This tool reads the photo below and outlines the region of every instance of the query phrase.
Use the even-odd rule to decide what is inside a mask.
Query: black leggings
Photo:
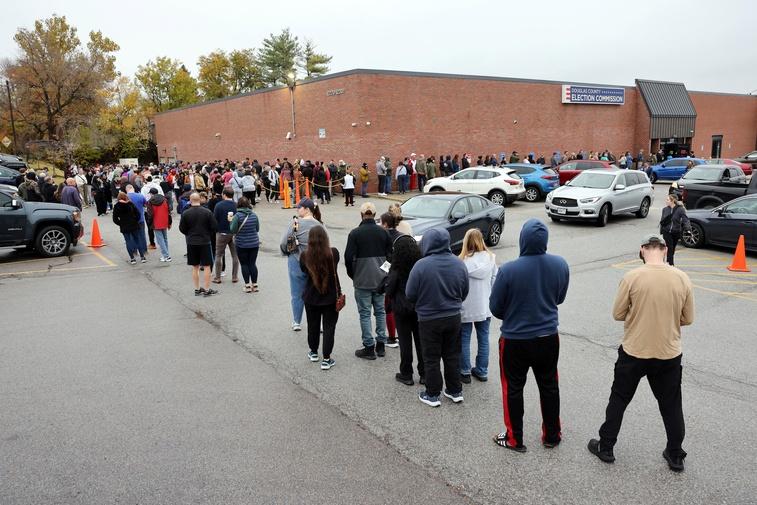
[[[244,248],[237,246],[237,255],[240,262],[243,277],[245,284],[251,283],[256,285],[258,278],[258,270],[256,264],[259,249],[258,247],[252,248]]]
[[[323,323],[323,348],[322,353],[323,359],[329,359],[333,350],[335,330],[338,319],[338,313],[335,304],[325,306],[305,304],[305,308],[307,320],[308,340],[308,344],[311,351],[317,353],[320,339],[321,319]]]
[[[669,265],[674,266],[674,256],[676,247],[681,235],[680,233],[663,232],[663,237],[665,241],[667,248],[667,261]]]
[[[417,361],[417,367],[419,376],[424,377],[424,368],[422,352],[420,340],[419,327],[416,313],[406,314],[395,311],[393,312],[396,329],[399,338],[400,354],[400,362],[399,366],[400,374],[406,378],[412,378],[413,374],[413,346],[415,346]]]

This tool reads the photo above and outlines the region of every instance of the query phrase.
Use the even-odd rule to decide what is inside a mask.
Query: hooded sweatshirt
[[[424,234],[420,244],[423,257],[413,266],[408,279],[405,293],[408,300],[415,305],[419,321],[425,321],[443,318],[460,314],[463,302],[468,295],[469,287],[468,272],[462,261],[457,257],[453,255],[450,249],[450,237],[448,231],[442,228],[433,228]]]
[[[569,268],[567,262],[560,256],[547,254],[548,231],[546,225],[538,219],[530,219],[523,226],[520,236],[520,257],[501,266],[497,275],[490,298],[490,309],[493,315],[502,320],[501,335],[508,339],[530,339],[557,334],[558,324],[558,305],[565,300],[569,282]]]
[[[495,260],[493,255],[487,251],[479,251],[468,257],[463,260],[468,272],[469,282],[469,294],[463,302],[462,313],[462,322],[476,322],[483,321],[490,317],[489,302],[492,286],[496,277],[497,271]]]
[[[153,229],[160,230],[168,229],[172,223],[171,224],[171,219],[166,198],[160,194],[153,194],[148,201],[148,207],[151,217]]]

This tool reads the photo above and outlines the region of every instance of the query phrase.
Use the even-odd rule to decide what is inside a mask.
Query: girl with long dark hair
[[[307,248],[300,256],[300,268],[307,277],[306,285],[302,297],[305,305],[309,351],[308,356],[311,362],[317,362],[319,358],[318,353],[321,323],[323,327],[323,342],[321,366],[321,370],[328,370],[336,364],[331,355],[334,344],[334,338],[338,315],[336,304],[339,290],[337,268],[339,260],[339,253],[337,249],[330,246],[329,239],[325,229],[321,226],[310,228]]]

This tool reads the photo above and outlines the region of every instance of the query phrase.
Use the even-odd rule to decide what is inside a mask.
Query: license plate
[[[563,208],[558,208],[557,211],[558,214],[566,214],[567,210]]]

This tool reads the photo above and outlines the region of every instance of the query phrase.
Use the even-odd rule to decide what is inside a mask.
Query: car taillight
[[[681,201],[685,202],[687,198],[688,194],[688,190],[683,188],[681,196]]]
[[[507,179],[505,180],[508,184],[513,185],[519,185],[520,183],[520,181]]]
[[[557,179],[557,176],[553,175],[544,175],[540,177],[543,179],[549,180],[553,180]]]

